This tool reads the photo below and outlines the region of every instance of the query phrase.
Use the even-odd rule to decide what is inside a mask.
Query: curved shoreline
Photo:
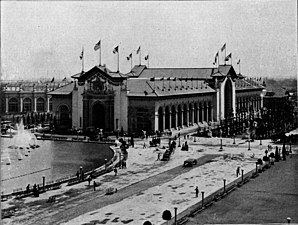
[[[92,172],[95,177],[97,177],[111,171],[113,169],[110,169],[114,166],[113,163],[118,157],[116,153],[116,149],[113,145],[109,146],[109,150],[112,151],[112,155],[110,159],[107,161],[106,165],[104,164],[98,167],[84,173],[84,180],[89,176]],[[41,188],[41,193],[47,191],[54,189],[60,188],[61,184],[66,183],[70,183],[77,180],[77,176],[75,175],[71,175],[63,177],[62,177],[58,179],[46,182],[44,189],[43,190],[43,185],[42,183],[38,184]],[[10,193],[5,193],[1,192],[1,200],[9,198],[13,196],[20,197],[27,197],[28,193],[22,188],[17,188],[19,189],[15,189]],[[106,144],[108,143],[96,142],[95,143],[101,144]],[[77,183],[85,182],[80,180]],[[34,194],[31,191],[30,195]],[[88,143],[94,143],[95,142],[87,142]],[[29,174],[24,175],[25,176]]]

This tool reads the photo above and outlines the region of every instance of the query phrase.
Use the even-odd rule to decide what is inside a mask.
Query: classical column
[[[192,111],[192,124],[194,124],[195,123],[194,118],[194,107],[193,105],[191,109]]]
[[[20,111],[22,114],[23,110],[23,97],[20,97]]]
[[[165,130],[165,112],[164,109],[162,113],[163,119],[163,125],[162,130]]]
[[[172,114],[171,109],[169,112],[169,129],[171,130]]]
[[[200,121],[200,110],[201,110],[199,106],[197,106],[197,123],[201,122]]]
[[[35,95],[34,98],[34,112],[37,112],[37,99]]]
[[[209,114],[209,105],[207,103],[206,108],[206,121],[208,124],[209,119],[208,121],[209,118],[208,116]]]
[[[50,96],[47,96],[47,112],[50,112]]]
[[[201,107],[202,113],[201,111],[202,115],[202,123],[204,120],[204,113],[205,115],[204,110],[205,108],[203,103],[202,105],[202,109]]]
[[[7,96],[5,99],[6,100],[5,111],[7,114],[8,112],[9,104],[8,103],[9,101]]]
[[[188,128],[189,124],[189,106],[187,106],[186,113],[186,125]]]
[[[213,123],[213,107],[212,106],[210,107],[211,113],[211,120]]]
[[[181,116],[181,127],[183,127],[184,121],[184,117],[183,119],[184,115],[183,117],[184,111],[185,110],[181,108],[181,114],[180,112]]]
[[[178,127],[178,110],[176,106],[175,107],[175,123],[177,129]]]

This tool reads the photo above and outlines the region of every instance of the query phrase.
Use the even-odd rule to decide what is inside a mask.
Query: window
[[[32,100],[29,98],[25,98],[23,101],[23,110],[24,112],[28,112],[32,111]]]
[[[19,110],[18,103],[19,105],[18,100],[17,98],[11,98],[8,103],[8,107],[9,107],[8,111],[14,113],[14,112],[18,112]]]
[[[53,107],[52,98],[50,98],[49,101],[49,111],[52,111]]]
[[[40,112],[44,112],[45,110],[45,103],[44,99],[40,97],[40,98],[37,99],[37,111]]]

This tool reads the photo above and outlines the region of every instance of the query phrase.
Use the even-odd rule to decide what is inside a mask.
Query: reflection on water
[[[42,176],[45,176],[46,182],[75,174],[81,165],[84,171],[89,171],[104,164],[104,158],[110,159],[113,153],[109,148],[109,144],[98,144],[73,142],[51,141],[36,140],[36,144],[41,146],[39,148],[31,149],[10,149],[7,147],[11,145],[11,139],[7,138],[1,138],[0,149],[1,147],[1,191],[8,193],[17,188],[25,188],[29,183],[32,185],[42,183]],[[11,164],[7,166],[4,158],[9,157]],[[21,151],[23,156],[22,160],[19,160],[18,156]]]

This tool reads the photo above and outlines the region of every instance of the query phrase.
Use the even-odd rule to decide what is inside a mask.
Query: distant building
[[[69,83],[65,82],[43,82],[45,83],[30,81],[1,81],[1,112],[0,112],[2,116],[7,115],[19,115],[29,113],[37,113],[46,112],[50,113],[52,110],[52,102],[51,97],[48,93],[53,90]]]
[[[196,124],[202,127],[214,127],[224,121],[237,122],[239,126],[246,120],[249,112],[256,117],[263,106],[262,94],[264,87],[254,81],[245,79],[242,75],[236,73],[232,65],[223,65],[216,68],[149,68],[142,65],[134,67],[129,74],[116,73],[103,66],[96,66],[86,72],[72,76],[75,82],[59,88],[48,93],[52,96],[53,112],[57,119],[57,123],[64,129],[73,127],[84,129],[91,127],[102,129],[107,132],[118,131],[123,128],[126,132],[138,132],[145,130],[149,132],[160,131],[167,131],[184,128]]]

